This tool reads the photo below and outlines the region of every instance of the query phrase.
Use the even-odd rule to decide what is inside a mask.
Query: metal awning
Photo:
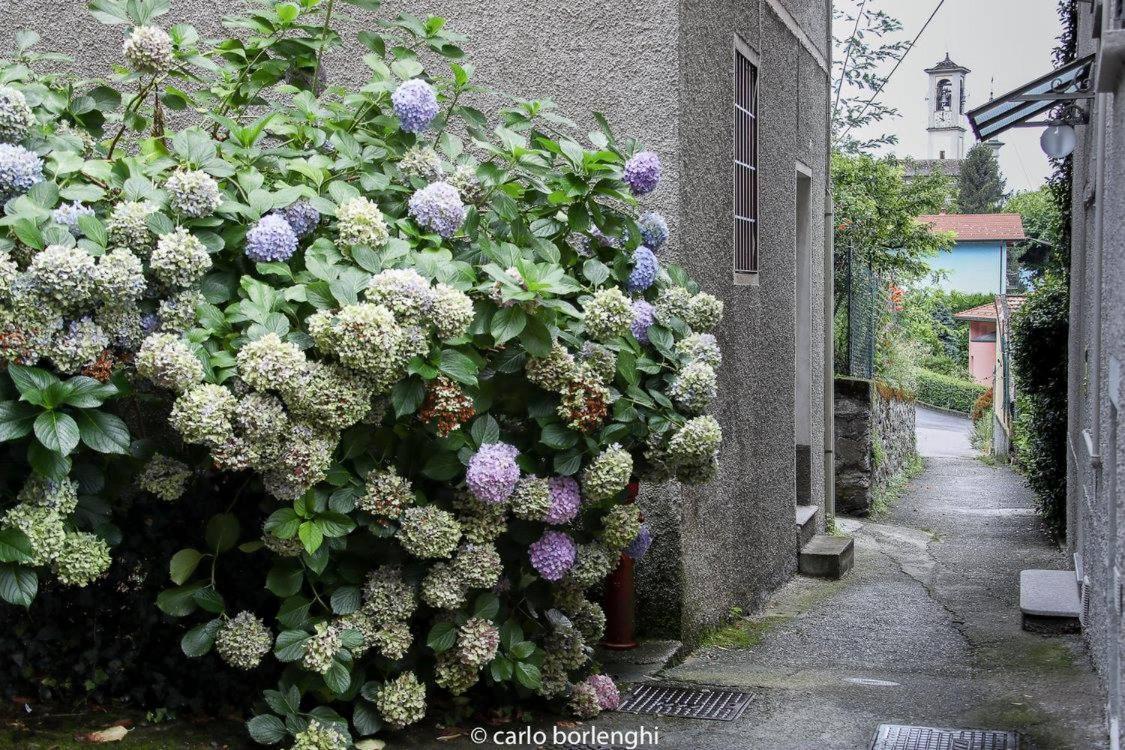
[[[985,104],[970,111],[967,116],[977,138],[982,141],[991,140],[1010,128],[1028,125],[1030,119],[1051,109],[1061,103],[1090,98],[1094,95],[1091,90],[1091,74],[1095,56],[1090,55],[1066,65]]]

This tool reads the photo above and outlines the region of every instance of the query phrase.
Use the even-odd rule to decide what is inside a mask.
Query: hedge
[[[923,369],[918,369],[918,401],[928,405],[963,413],[969,414],[976,400],[988,389],[974,382],[951,377]]]

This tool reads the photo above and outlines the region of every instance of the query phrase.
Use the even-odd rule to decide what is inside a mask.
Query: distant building
[[[908,181],[919,176],[933,174],[942,174],[953,180],[957,180],[967,151],[965,141],[968,130],[965,116],[966,96],[966,79],[970,69],[955,63],[946,53],[946,58],[924,72],[928,75],[927,97],[928,111],[927,121],[928,143],[926,158],[916,158],[907,157],[903,159],[904,176]],[[993,146],[997,151],[1002,144],[998,141]]]
[[[996,366],[997,322],[996,301],[991,301],[984,304],[953,314],[955,320],[969,323],[968,371],[976,382],[988,387],[993,385]]]
[[[954,232],[957,241],[951,252],[939,254],[930,260],[931,271],[943,272],[938,284],[942,289],[970,293],[1006,294],[1008,261],[1011,244],[1025,239],[1021,216],[1015,213],[981,214],[944,214],[918,216],[918,222],[930,225],[934,232]]]

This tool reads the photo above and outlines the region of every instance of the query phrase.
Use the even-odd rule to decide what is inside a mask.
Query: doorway
[[[812,428],[811,419],[813,384],[812,365],[813,318],[811,221],[812,217],[812,172],[806,165],[798,162],[796,166],[794,326],[795,356],[794,401],[796,480],[796,502],[800,505],[813,504],[811,458]]]

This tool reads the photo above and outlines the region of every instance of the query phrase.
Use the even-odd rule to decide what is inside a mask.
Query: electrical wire
[[[883,80],[879,88],[871,98],[865,103],[864,107],[854,119],[859,120],[867,110],[881,94],[884,88],[894,74],[899,68],[904,59],[914,47],[919,39],[929,26],[946,1],[944,0],[939,0],[934,10],[917,34],[903,53],[899,58],[889,74]],[[855,125],[851,125],[840,138],[841,142],[849,134]]]

